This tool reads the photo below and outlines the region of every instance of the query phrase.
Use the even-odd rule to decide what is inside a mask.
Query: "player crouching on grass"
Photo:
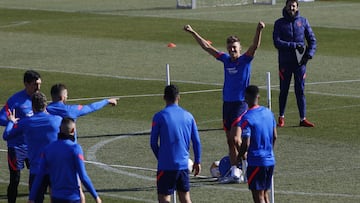
[[[96,203],[100,203],[102,202],[91,182],[91,181],[86,172],[84,161],[83,151],[80,145],[74,142],[75,128],[75,121],[70,118],[64,118],[61,123],[60,132],[58,135],[58,140],[48,145],[44,150],[41,157],[40,168],[39,173],[36,177],[32,188],[31,189],[28,203],[33,203],[45,173],[48,172],[51,184],[51,203],[81,203],[78,177],[96,201]]]

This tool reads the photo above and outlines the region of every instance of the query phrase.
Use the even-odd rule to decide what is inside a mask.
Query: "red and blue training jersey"
[[[193,117],[192,114],[175,104],[166,106],[162,111],[155,114],[153,118],[152,127],[150,138],[150,143],[152,150],[158,161],[158,170],[183,170],[188,169],[188,164],[190,144],[192,143],[195,158],[195,163],[201,163],[201,145],[199,136],[197,126]]]
[[[223,101],[225,102],[244,101],[245,97],[245,89],[249,86],[250,82],[251,70],[251,62],[253,59],[253,57],[246,54],[241,55],[236,61],[232,61],[229,54],[223,52],[219,52],[216,59],[224,63],[224,74],[223,97]]]
[[[12,113],[14,109],[15,111],[15,117],[21,119],[28,117],[31,117],[33,114],[31,96],[27,94],[25,90],[23,90],[16,93],[9,98],[4,106],[0,111],[0,125],[3,126],[7,126],[8,122],[7,118],[9,114],[9,109]],[[3,134],[4,141],[5,139],[7,142],[7,146],[10,147],[26,146],[23,134],[20,133],[7,138],[5,138]]]
[[[248,150],[247,161],[249,166],[271,166],[275,165],[275,158],[273,150],[274,132],[274,128],[276,128],[276,122],[273,114],[268,108],[261,106],[256,106],[249,109],[242,119],[240,124],[242,131],[242,138],[250,138],[250,144]]]
[[[43,177],[48,173],[50,178],[51,186],[51,196],[58,199],[71,200],[80,200],[80,195],[78,177],[86,188],[95,199],[98,196],[94,187],[91,181],[86,172],[84,161],[84,157],[83,152],[81,146],[77,144],[70,140],[64,140],[60,139],[52,143],[47,146],[42,154],[41,162],[40,167],[40,171],[37,175],[34,182],[33,186],[30,191],[29,200],[34,200],[37,192],[41,184]]]
[[[30,163],[30,174],[37,174],[39,170],[40,160],[40,155],[42,151],[48,144],[57,140],[59,129],[62,119],[60,116],[51,115],[45,112],[37,112],[31,117],[20,119],[18,123],[14,124],[13,122],[9,122],[7,126],[3,135],[4,139],[11,139],[12,136],[16,136],[20,134],[23,134],[25,138],[25,142],[28,147],[28,156]]]

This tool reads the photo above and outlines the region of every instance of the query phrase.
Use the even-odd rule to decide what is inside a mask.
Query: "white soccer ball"
[[[189,158],[188,161],[188,167],[189,173],[192,173],[193,169],[194,162]]]
[[[212,177],[216,178],[220,177],[221,173],[220,175],[219,167],[220,161],[214,161],[210,167],[210,173]]]

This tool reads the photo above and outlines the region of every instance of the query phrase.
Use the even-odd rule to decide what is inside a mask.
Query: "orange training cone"
[[[176,44],[172,43],[170,43],[166,46],[169,48],[175,48],[176,46]]]

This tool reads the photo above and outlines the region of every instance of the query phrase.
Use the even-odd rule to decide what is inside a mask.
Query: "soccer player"
[[[30,163],[29,190],[31,190],[32,184],[36,176],[39,172],[40,162],[40,157],[41,153],[48,144],[57,140],[57,136],[62,118],[59,116],[51,115],[46,112],[46,106],[47,102],[46,98],[44,94],[40,92],[37,92],[32,95],[32,107],[34,115],[30,117],[23,118],[19,120],[15,117],[15,112],[10,112],[8,117],[9,121],[4,133],[3,138],[7,139],[20,134],[23,134],[28,147],[28,155]],[[47,176],[42,183],[41,188],[36,196],[36,202],[39,203],[43,202],[46,190],[49,185],[49,181]]]
[[[15,112],[15,116],[20,119],[33,116],[31,97],[34,93],[40,90],[41,84],[41,78],[39,73],[33,70],[29,70],[24,73],[23,82],[25,87],[24,89],[16,93],[9,98],[4,106],[0,111],[0,126],[7,126],[8,122],[8,116],[11,112]],[[15,203],[18,191],[18,187],[20,179],[21,171],[26,163],[28,166],[27,151],[27,146],[25,142],[23,134],[17,134],[16,136],[12,136],[8,138],[4,139],[7,143],[8,151],[8,164],[10,175],[10,179],[9,184],[7,190],[7,197],[9,203]]]
[[[110,104],[113,106],[117,105],[117,99],[113,98],[109,99],[106,99],[86,105],[67,105],[66,103],[68,96],[68,90],[64,84],[59,83],[52,86],[51,91],[52,103],[48,104],[47,111],[54,115],[58,115],[64,118],[68,117],[74,119],[75,121],[80,117],[101,109],[107,105]],[[82,203],[85,203],[85,196],[83,192],[80,183],[80,192]],[[75,143],[77,140],[77,134],[75,131]]]
[[[238,149],[241,143],[240,127],[238,125],[242,115],[247,111],[247,105],[244,99],[244,91],[250,82],[251,68],[251,62],[254,58],[255,52],[260,45],[261,39],[262,31],[265,26],[264,22],[259,22],[251,45],[244,54],[241,54],[241,46],[239,38],[235,36],[229,36],[226,41],[226,43],[228,54],[220,51],[215,48],[206,40],[202,37],[189,25],[184,25],[184,30],[190,33],[201,47],[208,53],[223,63],[224,67],[223,105],[223,123],[226,134],[231,164],[231,176],[234,179],[230,182],[240,182],[240,171],[237,166]]]
[[[80,117],[101,109],[107,105],[110,104],[113,106],[117,105],[117,99],[113,98],[109,99],[106,99],[86,105],[79,105],[81,104],[73,105],[67,105],[66,103],[68,96],[68,91],[65,85],[63,84],[56,84],[52,86],[51,91],[52,102],[47,106],[47,110],[50,114],[57,115],[61,116],[63,118],[68,117],[74,119],[75,121]],[[77,137],[75,132],[75,140],[77,140]]]
[[[255,203],[270,203],[268,191],[271,186],[272,177],[275,164],[275,158],[273,150],[276,138],[277,138],[276,123],[273,113],[269,109],[258,104],[259,96],[259,90],[257,86],[252,86],[246,87],[245,98],[249,106],[247,113],[243,117],[240,123],[242,131],[242,142],[239,153],[239,156],[243,156],[247,151],[247,163],[248,161],[247,174],[248,186],[252,193],[253,199]]]
[[[75,132],[75,121],[70,118],[65,118],[61,121],[60,132],[58,135],[58,140],[48,145],[42,153],[39,174],[37,175],[29,196],[29,203],[33,203],[35,199],[37,192],[44,177],[48,170],[51,184],[51,203],[80,203],[80,194],[78,178],[79,176],[81,181],[96,201],[97,203],[101,203],[101,200],[93,186],[91,181],[86,172],[82,147],[74,142],[75,138],[74,136]]]
[[[280,84],[279,107],[279,111],[278,126],[282,128],[285,124],[285,109],[287,100],[288,92],[290,86],[292,75],[294,75],[294,87],[300,119],[299,126],[310,127],[314,127],[315,125],[306,119],[306,99],[304,94],[306,73],[306,67],[308,60],[313,58],[316,50],[316,39],[308,20],[300,15],[299,10],[298,0],[287,0],[282,12],[283,12],[283,17],[277,20],[274,25],[273,36],[273,41],[275,46],[278,50],[279,74]],[[297,53],[299,57],[303,54],[298,60]],[[305,39],[307,43],[307,49],[306,46]]]
[[[158,161],[157,172],[157,190],[159,203],[170,203],[171,196],[176,189],[181,203],[191,203],[190,193],[189,172],[188,166],[190,142],[192,142],[195,159],[193,167],[194,174],[195,176],[199,174],[201,170],[201,146],[200,139],[195,121],[192,114],[180,107],[178,104],[180,97],[178,88],[174,85],[168,85],[164,91],[164,99],[166,103],[166,107],[162,110],[154,115],[152,125],[150,140],[151,149]]]

